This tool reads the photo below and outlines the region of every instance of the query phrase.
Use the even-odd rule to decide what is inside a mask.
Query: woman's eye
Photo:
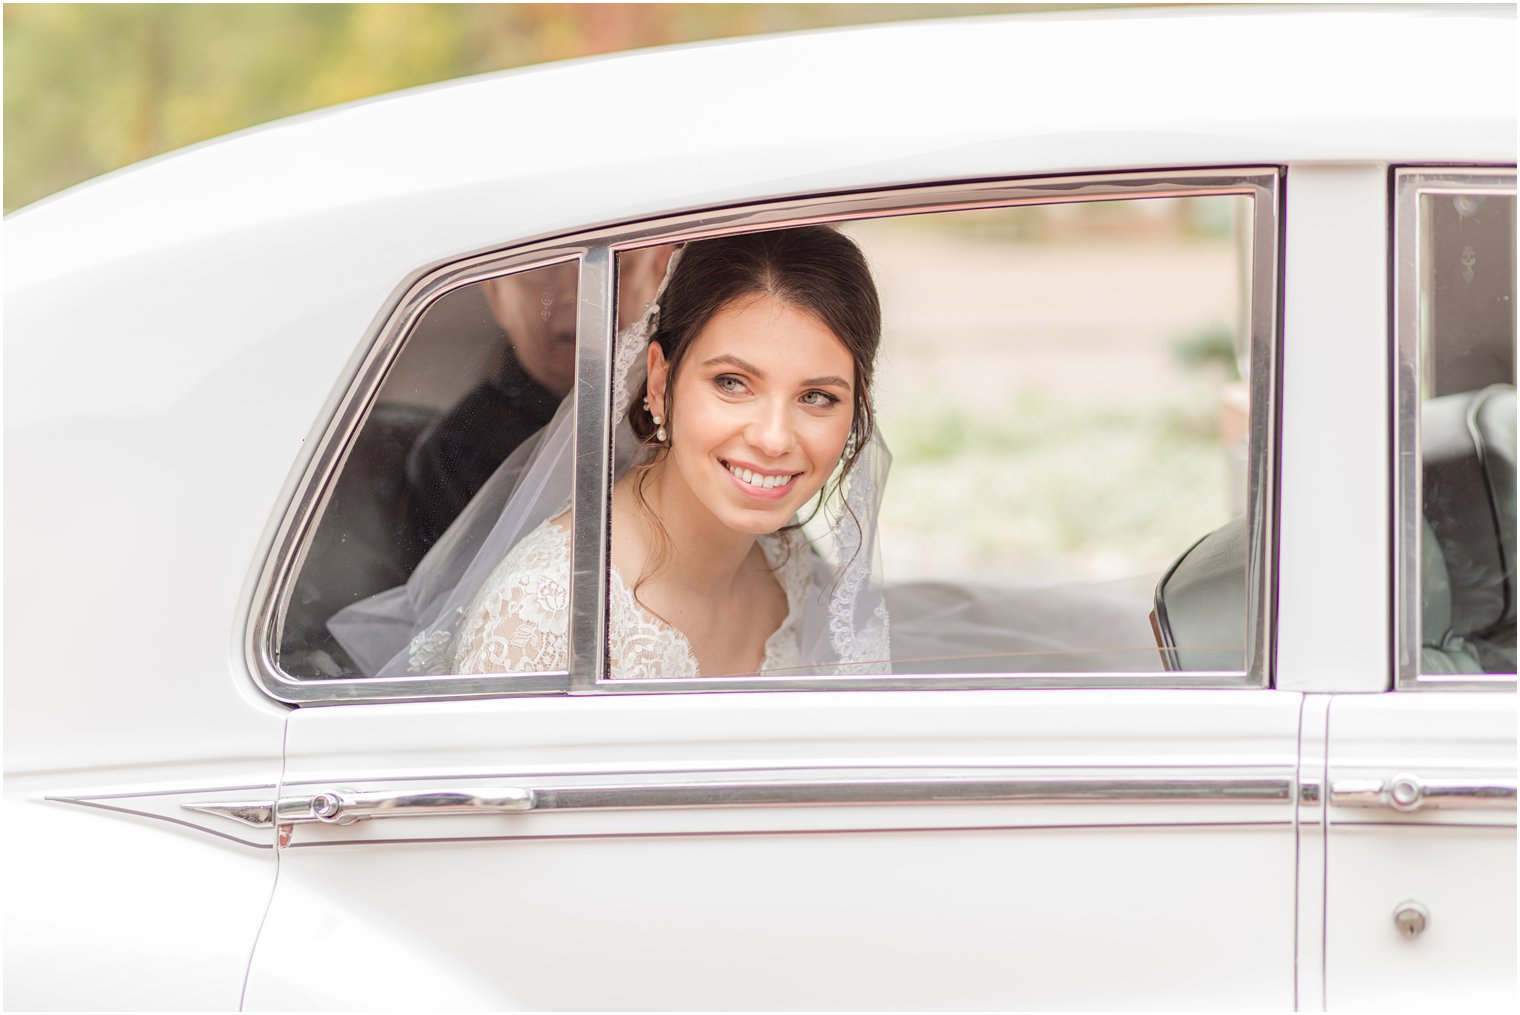
[[[818,390],[806,392],[802,397],[802,401],[809,406],[820,408],[826,408],[838,403],[840,399],[832,394]]]
[[[746,389],[743,381],[737,377],[730,375],[720,375],[714,379],[715,385],[722,391],[726,393],[735,394],[741,393]]]

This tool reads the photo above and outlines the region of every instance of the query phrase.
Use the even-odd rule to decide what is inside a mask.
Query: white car
[[[648,51],[473,79],[291,119],[118,172],[15,213],[5,223],[5,1005],[57,1009],[707,1009],[1504,1008],[1515,1005],[1515,22],[1512,8],[1280,11],[1195,9],[934,21]],[[638,252],[685,240],[815,222],[836,223],[867,251],[886,310],[878,422],[895,456],[881,527],[894,656],[864,671],[618,681],[606,676],[611,359],[619,315],[639,313]],[[326,625],[337,611],[402,583],[474,490],[463,470],[493,467],[564,399],[575,412],[571,658],[567,672],[385,675],[345,650]]]

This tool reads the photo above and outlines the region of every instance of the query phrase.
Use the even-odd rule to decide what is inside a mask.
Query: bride
[[[614,410],[620,475],[613,486],[609,621],[610,676],[614,679],[715,676],[794,670],[887,672],[887,609],[874,574],[874,521],[887,454],[873,434],[870,389],[882,314],[865,258],[852,241],[828,226],[812,226],[691,242],[675,256],[645,316],[618,336],[614,368]],[[567,506],[570,416],[564,406],[531,447],[504,464],[405,586],[339,613],[329,627],[370,673],[525,673],[567,669],[572,544]],[[367,643],[379,627],[396,633],[399,612],[412,635],[398,656]],[[832,535],[832,546],[816,549],[800,528],[817,516]]]

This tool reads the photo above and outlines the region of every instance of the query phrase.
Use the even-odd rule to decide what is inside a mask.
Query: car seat
[[[1515,560],[1516,435],[1515,388],[1509,384],[1434,398],[1423,404],[1421,419],[1424,517],[1422,521],[1422,673],[1514,672],[1516,651]],[[1244,667],[1248,548],[1245,518],[1237,518],[1199,540],[1173,562],[1157,584],[1150,620],[1166,670],[1238,670]]]

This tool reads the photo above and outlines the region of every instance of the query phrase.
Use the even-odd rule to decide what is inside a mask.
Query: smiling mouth
[[[719,459],[722,465],[734,478],[756,490],[767,490],[783,488],[789,485],[800,473],[763,474],[743,467],[735,466],[726,461]]]

